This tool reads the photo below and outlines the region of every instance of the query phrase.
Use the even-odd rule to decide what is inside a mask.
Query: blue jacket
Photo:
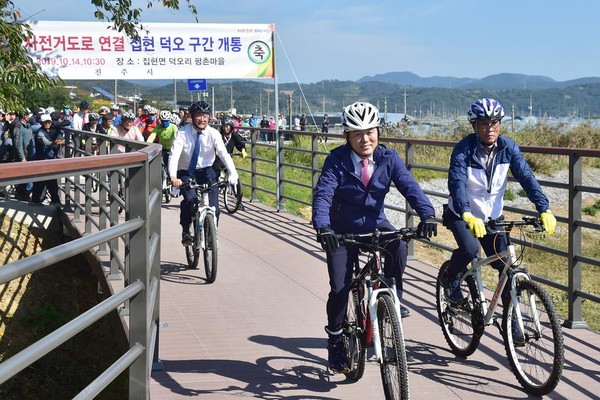
[[[452,153],[450,164],[448,180],[449,198],[449,208],[459,216],[464,212],[470,212],[475,216],[485,221],[489,218],[497,219],[502,213],[503,207],[503,197],[507,183],[507,176],[509,169],[513,176],[521,184],[529,199],[536,207],[537,211],[541,213],[549,209],[549,202],[515,141],[505,136],[500,136],[497,140],[497,150],[489,177],[485,168],[480,162],[477,156],[477,148],[478,140],[477,135],[473,133],[462,139],[455,147]]]
[[[336,233],[368,233],[387,220],[384,211],[384,201],[392,181],[400,192],[421,218],[434,215],[435,211],[431,203],[408,170],[396,151],[379,144],[373,155],[373,160],[376,166],[370,181],[366,188],[356,174],[354,165],[351,157],[352,149],[349,143],[332,150],[330,154],[326,159],[313,196],[312,225],[317,229],[329,225]]]

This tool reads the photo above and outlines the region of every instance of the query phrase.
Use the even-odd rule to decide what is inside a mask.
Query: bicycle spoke
[[[441,277],[445,271],[446,265],[440,267],[436,287],[436,299],[439,322],[444,336],[451,350],[454,354],[462,357],[466,357],[474,353],[479,343],[482,332],[477,332],[474,327],[475,296],[472,295],[468,285],[472,285],[473,289],[477,289],[471,276],[470,283],[464,281],[461,288],[465,302],[459,306],[452,306],[447,300],[441,282]],[[479,313],[479,318],[483,318]]]
[[[395,310],[394,303],[390,296],[386,295],[382,295],[379,299],[378,307],[379,329],[382,354],[381,373],[386,399],[408,399],[409,394],[408,383],[408,370],[403,335],[399,318]]]
[[[505,333],[505,346],[508,358],[513,372],[520,383],[528,393],[539,395],[547,394],[555,388],[561,376],[564,359],[564,351],[561,328],[552,302],[546,293],[538,284],[527,281],[519,282],[520,301],[518,307],[523,323],[523,329],[524,344],[516,344],[515,336],[519,331],[515,332],[513,324],[516,320],[512,316],[516,311],[512,303],[505,309],[503,317],[503,329]]]

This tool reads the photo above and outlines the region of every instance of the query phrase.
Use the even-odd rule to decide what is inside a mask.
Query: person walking
[[[47,114],[40,115],[41,126],[35,134],[35,144],[36,148],[34,160],[46,160],[55,159],[57,156],[56,150],[57,146],[65,144],[63,139],[54,139],[54,132],[52,132],[52,121],[51,116]],[[62,206],[60,199],[58,187],[58,179],[54,178],[41,181],[37,181],[33,183],[31,202],[34,205],[42,205],[47,190],[50,195],[50,204],[54,206]]]

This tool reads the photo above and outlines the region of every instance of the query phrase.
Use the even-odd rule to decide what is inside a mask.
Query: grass
[[[561,127],[553,128],[538,125],[533,129],[510,134],[520,145],[560,147],[591,148],[600,148],[600,130],[584,125],[565,133]],[[531,273],[566,285],[568,281],[568,267],[565,258],[525,247],[524,262]],[[528,154],[527,159],[536,174],[551,175],[556,172],[568,168],[568,159],[564,156]],[[448,167],[452,147],[417,146],[414,163],[444,167]],[[582,267],[582,290],[600,296],[600,269],[585,263]],[[568,233],[564,225],[559,224],[554,236],[538,237],[532,239],[537,243],[567,252]],[[440,265],[450,255],[434,247],[417,243],[416,254],[421,261],[434,265]],[[600,260],[600,247],[596,245],[600,240],[600,232],[587,229],[583,231],[583,255]],[[583,318],[592,330],[600,331],[600,304],[583,300]],[[544,285],[554,301],[558,312],[564,319],[567,315],[568,307],[567,293]],[[310,202],[313,190],[287,183],[283,185],[286,196]],[[285,180],[310,184],[312,178],[310,172],[285,166]],[[284,155],[286,163],[307,166],[311,165],[310,154],[285,150]],[[311,207],[285,199],[283,206],[287,212],[310,219]],[[458,140],[468,133],[466,127],[458,127],[451,135],[434,132],[430,133],[426,138],[438,140]],[[600,199],[594,203],[584,207],[584,212],[590,222],[600,223]],[[418,182],[438,178],[447,178],[447,173],[417,169],[414,174]],[[296,148],[311,149],[310,138],[305,136],[296,136],[290,146]],[[440,234],[435,240],[450,246],[455,246],[454,240],[446,229],[440,226]],[[257,168],[259,173],[275,177],[275,165],[271,163],[259,162]],[[275,180],[263,177],[257,177],[257,186],[275,192]],[[258,157],[271,160],[275,160],[275,151],[271,148],[257,147]],[[258,191],[257,197],[259,201],[274,206],[276,200],[274,195]],[[600,159],[585,158],[584,167],[600,168]],[[554,215],[568,215],[567,205],[553,205]],[[342,142],[331,142],[319,144],[319,151],[329,151]],[[250,197],[249,174],[241,172],[242,179],[245,184],[245,196]],[[506,193],[507,198],[525,197],[524,191],[518,189],[517,194],[511,191]],[[237,164],[244,169],[250,170],[250,159],[246,159]],[[390,146],[396,148],[402,156],[405,152],[404,145]],[[489,278],[497,279],[497,274],[493,270]],[[323,163],[325,156],[319,156],[319,164]],[[487,283],[491,288],[495,281],[491,281]]]

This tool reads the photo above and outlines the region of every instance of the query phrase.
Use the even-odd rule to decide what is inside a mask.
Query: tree
[[[27,106],[21,94],[24,87],[32,90],[46,91],[62,84],[62,80],[50,77],[42,73],[40,66],[36,64],[34,60],[28,56],[24,44],[32,32],[30,25],[21,19],[21,14],[12,0],[0,0],[0,44],[3,49],[0,53],[0,107],[12,111],[24,111]],[[108,22],[112,29],[118,32],[122,32],[132,39],[139,39],[139,31],[145,30],[140,21],[143,12],[142,8],[132,8],[132,0],[90,0],[96,8],[93,16],[98,20]],[[162,7],[179,10],[180,6],[180,0],[147,0],[145,8],[151,8],[156,3],[160,3]],[[190,0],[185,0],[188,9],[196,16],[197,10]]]

